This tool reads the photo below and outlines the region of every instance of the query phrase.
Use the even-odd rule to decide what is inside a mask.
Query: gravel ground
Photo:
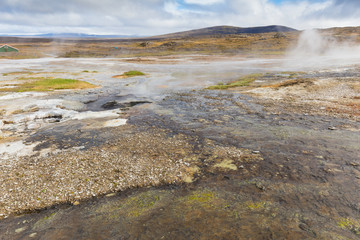
[[[335,78],[323,77],[312,79],[312,78],[301,81],[302,79],[300,75],[299,81],[291,85],[282,85],[278,83],[273,85],[252,89],[246,92],[259,98],[259,103],[265,105],[268,112],[278,112],[280,108],[276,107],[280,105],[284,107],[281,111],[305,114],[315,114],[347,118],[357,121],[360,121],[360,78],[356,77],[350,77]]]
[[[24,157],[17,159],[9,164],[0,166],[0,187],[2,191],[0,198],[0,216],[5,217],[12,213],[41,208],[63,202],[69,202],[77,204],[78,200],[125,189],[133,187],[140,187],[158,185],[162,183],[175,183],[181,181],[187,168],[190,164],[186,161],[185,156],[189,157],[193,151],[193,147],[188,143],[189,139],[183,135],[169,136],[160,130],[133,134],[127,133],[122,134],[121,139],[115,140],[110,144],[86,150],[71,149],[41,157]]]
[[[250,159],[259,158],[258,154],[253,154],[247,150],[230,147],[219,146],[208,140],[200,140],[194,137],[179,134],[175,135],[167,130],[157,129],[152,129],[140,132],[130,125],[114,129],[119,132],[118,138],[102,146],[81,150],[73,148],[56,153],[51,153],[46,156],[21,157],[0,166],[0,187],[2,191],[0,198],[0,218],[5,218],[12,215],[44,208],[60,203],[70,203],[76,205],[82,200],[97,196],[131,188],[190,182],[202,174],[198,165],[206,165],[215,170],[219,167],[227,169],[234,169]]]

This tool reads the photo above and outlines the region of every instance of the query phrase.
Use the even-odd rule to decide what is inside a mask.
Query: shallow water
[[[235,79],[243,74],[262,71],[283,71],[295,68],[283,68],[280,60],[237,60],[214,62],[179,61],[175,64],[137,64],[102,58],[94,67],[99,73],[82,73],[78,76],[100,84],[103,88],[75,93],[61,92],[47,97],[81,101],[93,111],[107,111],[100,106],[111,101],[125,102],[143,100],[151,102],[123,110],[130,125],[139,131],[163,129],[174,135],[180,133],[198,140],[191,143],[200,159],[197,164],[200,170],[193,183],[132,190],[92,199],[75,206],[65,204],[35,213],[5,219],[0,222],[0,230],[3,239],[129,239],[310,239],[357,239],[360,230],[359,217],[360,205],[359,198],[360,168],[360,123],[344,118],[311,114],[307,115],[284,111],[284,105],[275,106],[280,112],[268,112],[261,102],[252,97],[236,92],[200,90],[204,87],[217,82]],[[32,144],[42,141],[34,150],[40,150],[54,144],[59,149],[73,147],[94,147],[122,137],[121,129],[114,131],[105,131],[101,128],[85,128],[89,124],[96,123],[74,120],[46,126],[27,138],[27,143]],[[249,149],[249,154],[239,162],[235,161],[237,170],[225,169],[214,169],[214,163],[221,158],[221,153],[216,154],[208,152],[209,141],[226,148]],[[150,75],[131,79],[112,79],[113,75],[132,69],[140,70]],[[353,77],[359,74],[354,70],[346,72],[338,70],[308,73],[314,77],[347,74]],[[80,72],[79,66],[90,68],[91,59],[76,59],[67,63],[81,62],[76,71]],[[63,63],[68,61],[56,59],[52,64]],[[341,70],[353,67],[349,66],[340,66]],[[336,130],[331,130],[331,126],[336,126]],[[129,82],[134,85],[126,87]]]

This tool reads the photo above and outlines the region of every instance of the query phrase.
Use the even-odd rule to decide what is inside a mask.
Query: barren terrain
[[[1,192],[0,199],[0,239],[212,239],[358,239],[360,232],[359,200],[360,158],[360,59],[357,54],[359,37],[358,28],[324,30],[318,37],[327,48],[310,51],[309,47],[301,43],[299,33],[285,33],[280,38],[273,33],[172,39],[108,40],[30,42],[12,44],[25,51],[0,58],[0,180]]]

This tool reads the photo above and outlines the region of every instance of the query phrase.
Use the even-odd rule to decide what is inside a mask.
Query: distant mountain
[[[1,37],[16,37],[35,38],[47,38],[51,39],[64,38],[72,39],[91,38],[136,38],[139,36],[133,35],[98,35],[94,34],[74,33],[45,33],[47,34],[27,35],[1,35]]]
[[[229,26],[218,26],[199,29],[193,30],[174,33],[157,36],[155,37],[160,38],[166,38],[187,37],[207,36],[210,35],[220,35],[243,34],[255,34],[259,33],[280,32],[291,32],[298,31],[298,30],[284,26],[276,25],[270,25],[272,26],[253,27],[245,28]]]
[[[134,38],[138,36],[133,35],[99,35],[93,34],[75,33],[49,33],[45,34],[35,35],[35,37],[50,38]]]
[[[293,32],[298,30],[284,26],[274,25],[270,26],[254,27],[245,28],[230,26],[218,26],[205,28],[186,31],[167,34],[150,37],[141,36],[135,35],[98,35],[94,34],[74,33],[51,33],[35,35],[2,35],[2,37],[0,33],[0,38],[7,38],[8,41],[16,41],[15,37],[26,38],[30,41],[34,41],[35,38],[42,39],[47,39],[48,42],[54,39],[63,39],[71,41],[76,40],[86,39],[97,41],[95,40],[106,39],[113,40],[117,39],[130,40],[128,39],[137,40],[149,40],[171,38],[195,37],[204,36],[220,35],[243,34],[253,34],[273,32]]]

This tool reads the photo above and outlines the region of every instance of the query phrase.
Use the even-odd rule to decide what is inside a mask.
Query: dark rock
[[[101,107],[105,109],[109,109],[114,108],[119,106],[118,102],[114,101],[110,101],[106,103],[101,106]]]
[[[131,102],[127,102],[119,104],[119,107],[123,109],[127,109],[134,106],[141,104],[152,103],[148,101],[129,101]]]

